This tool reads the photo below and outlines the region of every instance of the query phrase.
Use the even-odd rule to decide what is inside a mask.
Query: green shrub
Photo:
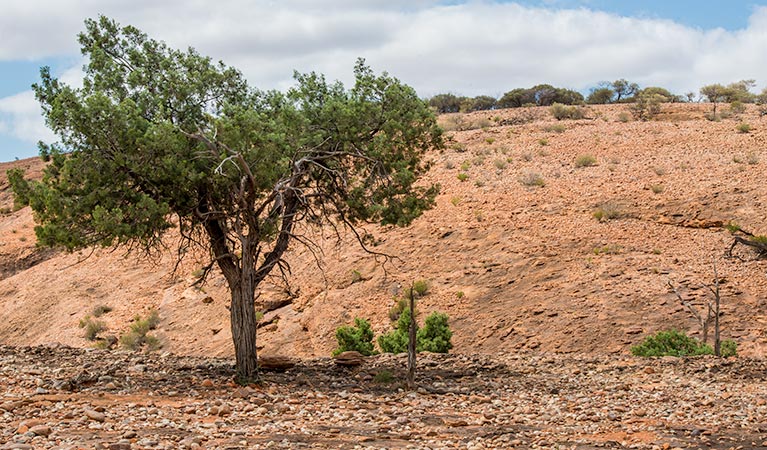
[[[749,133],[751,131],[751,127],[750,124],[743,122],[744,123],[740,123],[736,128],[738,132],[746,134]]]
[[[659,184],[654,184],[650,186],[651,191],[656,194],[660,194],[660,193],[664,192],[665,188],[663,185]]]
[[[623,216],[622,208],[618,204],[610,202],[607,202],[597,207],[593,213],[593,217],[601,222],[619,218]]]
[[[727,339],[720,342],[720,353],[721,357],[732,357],[737,356],[737,347],[738,345],[736,341]]]
[[[561,133],[565,132],[567,128],[565,125],[561,124],[551,124],[553,125],[548,125],[543,127],[543,130],[547,132],[560,133]]]
[[[419,296],[424,296],[428,291],[430,287],[430,282],[429,284],[428,280],[421,279],[414,282],[412,286],[414,292]]]
[[[399,298],[395,297],[396,304],[389,310],[389,317],[392,322],[396,322],[399,318],[403,311],[408,308],[408,300],[405,298]]]
[[[425,351],[437,353],[447,353],[452,347],[451,339],[452,337],[452,332],[449,327],[447,314],[434,312],[425,319],[424,327],[417,331],[417,346],[419,351]]]
[[[423,328],[419,328],[416,324],[416,348],[418,352],[425,351],[440,353],[447,353],[452,347],[451,339],[452,337],[452,332],[449,328],[447,315],[439,312],[434,312],[426,318]],[[382,351],[388,353],[402,353],[407,351],[409,337],[410,311],[409,308],[402,311],[394,330],[378,337],[378,344]]]
[[[369,356],[376,353],[372,343],[374,335],[369,322],[365,319],[355,318],[355,326],[342,326],[337,329],[335,334],[338,346],[332,353],[333,357],[345,351],[356,351],[365,356]]]
[[[149,331],[156,329],[159,324],[160,320],[158,312],[152,309],[144,320],[139,314],[135,316],[130,326],[130,331],[120,336],[119,341],[120,346],[128,350],[136,351],[146,345],[148,351],[153,351],[158,349],[162,346],[157,338],[148,334]]]
[[[457,177],[459,181],[464,182],[467,180],[468,180],[469,176],[467,173],[463,172],[462,172],[458,174]]]
[[[391,371],[384,369],[374,375],[373,382],[381,384],[388,384],[392,383],[396,381],[396,379]]]
[[[652,336],[648,336],[641,344],[631,347],[631,353],[636,356],[647,357],[672,356],[679,357],[703,355],[708,355],[713,354],[713,349],[708,345],[686,335],[685,333],[674,330],[661,331]]]
[[[575,163],[575,167],[579,168],[586,167],[590,167],[596,165],[597,160],[594,156],[586,154],[587,155],[581,155],[576,158]]]
[[[99,320],[93,320],[90,315],[89,315],[79,321],[79,327],[84,329],[84,338],[90,341],[95,341],[97,338],[99,333],[103,331],[107,328],[105,323]]]

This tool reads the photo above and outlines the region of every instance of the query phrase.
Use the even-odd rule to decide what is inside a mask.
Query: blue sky
[[[214,11],[206,3],[181,0],[103,0],[9,0],[0,19],[0,162],[37,155],[36,141],[56,139],[45,127],[30,90],[43,64],[68,83],[77,83],[82,63],[75,39],[85,18],[105,14],[124,24],[132,24],[175,47],[193,46],[201,52],[240,68],[252,84],[263,89],[283,89],[290,85],[293,70],[322,72],[332,79],[349,80],[355,58],[362,56],[377,70],[388,70],[425,96],[447,91],[465,95],[501,95],[509,89],[545,82],[586,92],[599,81],[625,78],[643,85],[660,85],[679,93],[698,90],[703,84],[754,78],[760,90],[767,81],[767,62],[760,61],[767,51],[767,2],[739,1],[646,0],[642,1],[580,0],[461,1],[449,0],[281,0],[219,0]]]

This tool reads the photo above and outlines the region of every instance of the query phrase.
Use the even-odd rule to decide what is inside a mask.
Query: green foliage
[[[319,226],[331,222],[353,226],[371,222],[405,227],[433,205],[439,186],[417,183],[429,166],[422,158],[428,150],[443,148],[442,132],[432,111],[413,89],[386,73],[377,75],[360,59],[354,67],[354,85],[348,89],[340,82],[329,83],[320,73],[294,74],[295,86],[286,92],[260,91],[249,86],[240,71],[191,50],[176,50],[130,26],[123,27],[104,16],[94,20],[87,20],[79,41],[86,63],[82,87],[67,86],[43,67],[40,82],[32,87],[47,123],[62,145],[41,146],[41,154],[51,159],[40,182],[29,182],[28,200],[38,222],[35,231],[40,244],[73,250],[92,246],[117,247],[148,251],[161,248],[164,232],[176,225],[188,243],[210,243],[211,254],[230,285],[248,279],[247,291],[231,289],[233,302],[251,304],[256,287],[282,260],[299,222]],[[256,365],[248,363],[248,373],[238,373],[238,379],[253,379]],[[254,350],[248,356],[237,352],[239,372],[242,361],[255,359]],[[255,329],[240,336],[247,341],[255,341]]]
[[[576,158],[575,163],[575,167],[578,168],[589,167],[597,165],[597,159],[592,155],[581,155]]]
[[[737,125],[736,130],[742,133],[746,134],[750,132],[751,130],[751,125],[747,123],[744,122]]]
[[[767,235],[754,235],[749,238],[749,240],[753,242],[762,246],[767,246]]]
[[[529,88],[518,88],[507,92],[498,100],[497,105],[500,108],[516,108],[526,106],[550,106],[556,103],[567,105],[573,105],[582,104],[584,100],[583,96],[579,93],[570,89],[558,88],[548,84],[540,84]]]
[[[412,284],[412,288],[415,294],[419,296],[424,296],[428,291],[430,287],[430,284],[428,280],[420,279],[422,280],[417,280]]]
[[[732,357],[737,356],[737,349],[738,345],[736,341],[727,339],[720,341],[720,353],[721,357]]]
[[[425,319],[424,327],[417,331],[417,346],[419,351],[426,351],[436,353],[447,353],[452,347],[451,339],[452,337],[452,332],[449,327],[447,314],[434,312]]]
[[[736,222],[732,221],[731,221],[724,225],[724,226],[729,232],[733,234],[741,230],[741,228]]]
[[[15,168],[7,171],[7,178],[14,195],[14,209],[19,209],[30,204],[31,187],[29,182],[24,179],[24,170],[20,168]]]
[[[149,352],[159,349],[161,345],[158,339],[154,336],[148,334],[150,330],[155,330],[160,320],[158,312],[154,309],[149,312],[146,318],[142,319],[140,315],[136,315],[131,324],[128,332],[119,337],[120,346],[128,350],[136,351],[145,346]]]
[[[535,187],[544,187],[546,183],[542,175],[536,172],[526,172],[521,175],[519,179],[520,183],[526,186]]]
[[[452,337],[452,332],[449,327],[447,315],[439,312],[434,312],[426,318],[423,328],[419,328],[416,324],[416,348],[417,352],[426,351],[440,353],[447,353],[452,347],[451,339]],[[378,336],[378,344],[382,351],[386,353],[401,353],[406,352],[409,338],[409,329],[411,317],[409,307],[403,310],[396,323],[396,327],[392,332]]]
[[[446,113],[456,113],[460,111],[462,102],[465,98],[457,96],[453,94],[447,93],[445,94],[438,94],[429,99],[428,103],[430,107],[434,108],[436,112],[441,114]]]
[[[332,353],[333,357],[345,351],[356,351],[367,357],[375,353],[372,341],[374,336],[370,324],[367,320],[359,318],[355,318],[355,326],[342,326],[337,329],[335,334],[338,346]]]
[[[662,95],[657,93],[643,92],[635,97],[634,102],[631,106],[631,112],[637,120],[649,120],[653,118],[661,112],[661,104],[668,101],[668,98]]]
[[[612,88],[606,87],[599,87],[592,90],[586,99],[586,103],[591,104],[605,104],[610,103],[615,95],[615,93]]]
[[[457,176],[457,179],[462,182],[464,182],[468,180],[469,176],[468,174],[464,172],[460,172]]]
[[[674,330],[661,331],[652,336],[647,336],[642,343],[631,348],[631,353],[636,356],[647,357],[672,356],[681,357],[713,354],[713,349],[708,345],[686,335],[685,333]]]
[[[396,379],[391,371],[384,369],[374,375],[373,380],[375,383],[384,384],[388,384],[392,383],[396,381]]]
[[[610,202],[605,202],[596,208],[592,214],[594,218],[601,222],[619,218],[624,215],[622,207],[616,203]]]
[[[90,315],[89,315],[79,321],[79,327],[84,329],[84,333],[83,337],[90,341],[95,341],[97,338],[99,333],[107,329],[106,325],[103,321],[97,320],[92,319]]]

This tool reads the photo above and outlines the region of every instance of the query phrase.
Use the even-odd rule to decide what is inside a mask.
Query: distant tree
[[[438,94],[429,99],[428,104],[439,114],[460,112],[462,103],[467,98],[448,93],[444,94]]]
[[[647,97],[659,95],[661,103],[671,103],[676,102],[680,100],[680,98],[664,88],[660,87],[651,86],[640,90],[636,94],[637,99],[641,96],[645,96]]]
[[[412,89],[386,74],[376,76],[360,59],[355,66],[356,85],[348,91],[340,82],[329,84],[319,74],[295,74],[297,85],[285,94],[250,89],[240,72],[194,52],[174,50],[131,27],[121,27],[110,19],[86,20],[86,31],[79,36],[82,52],[88,59],[82,88],[73,88],[52,77],[48,68],[41,69],[42,82],[33,87],[49,126],[57,133],[67,153],[55,146],[42,146],[52,160],[40,182],[17,181],[17,185],[28,183],[28,200],[38,221],[36,235],[42,245],[59,245],[71,250],[90,246],[125,247],[150,251],[162,246],[163,232],[177,225],[184,242],[181,248],[197,242],[211,251],[211,266],[218,265],[231,291],[230,315],[238,382],[249,382],[257,378],[255,289],[273,272],[286,277],[290,269],[283,258],[291,242],[314,245],[295,230],[298,225],[342,224],[353,228],[364,248],[363,237],[354,225],[364,222],[407,225],[433,204],[437,187],[414,185],[426,168],[421,159],[425,151],[442,145],[441,132],[431,111]]]
[[[694,92],[691,91],[684,94],[684,99],[689,103],[691,103],[695,101],[696,95]]]
[[[755,87],[755,80],[751,79],[747,80],[743,80],[729,84],[725,89],[724,94],[723,92],[724,97],[723,101],[729,103],[737,102],[748,103],[753,103],[756,99],[757,96],[752,93],[751,89]]]
[[[586,103],[591,104],[604,104],[611,103],[615,93],[613,89],[609,87],[598,87],[591,90],[590,94],[586,97]]]
[[[497,102],[498,107],[503,108],[514,108],[521,107],[528,104],[535,103],[536,100],[534,94],[530,89],[521,88],[517,88],[505,93]]]
[[[713,84],[704,86],[700,90],[700,94],[709,102],[713,104],[713,115],[716,116],[718,103],[724,101],[728,94],[728,89],[720,84]]]
[[[461,111],[470,112],[474,111],[491,110],[496,107],[497,100],[493,97],[485,95],[481,95],[473,98],[465,98],[461,106]]]
[[[635,83],[631,83],[624,79],[618,79],[611,83],[613,92],[615,93],[615,102],[627,101],[639,91],[639,86]]]

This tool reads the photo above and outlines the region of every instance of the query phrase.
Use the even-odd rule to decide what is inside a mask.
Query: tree
[[[60,137],[62,147],[42,145],[42,152],[53,157],[40,182],[29,182],[29,201],[39,223],[35,230],[40,244],[62,246],[69,250],[98,245],[151,251],[162,246],[163,232],[177,225],[184,240],[182,247],[197,243],[210,249],[211,262],[204,274],[217,264],[228,284],[231,295],[230,316],[239,383],[257,379],[255,289],[271,274],[286,277],[291,269],[283,258],[291,242],[316,246],[295,230],[299,222],[314,227],[330,223],[351,227],[364,249],[365,234],[355,227],[364,221],[405,226],[433,204],[438,187],[414,184],[428,167],[421,161],[425,151],[443,146],[441,132],[431,111],[412,89],[387,74],[376,75],[360,59],[354,68],[356,83],[348,91],[340,82],[330,83],[316,73],[294,75],[298,84],[286,93],[251,90],[239,71],[194,52],[171,49],[130,26],[122,28],[111,19],[86,20],[86,30],[78,39],[88,60],[82,89],[70,87],[53,78],[47,68],[41,70],[42,82],[33,87],[49,126]]]
[[[727,88],[720,84],[713,84],[704,86],[700,89],[700,93],[702,97],[706,98],[707,101],[713,104],[713,115],[716,116],[717,103],[723,101],[727,94]]]
[[[635,83],[631,83],[624,79],[619,79],[611,83],[612,89],[615,94],[615,102],[627,101],[639,91],[639,86]]]
[[[612,88],[608,87],[600,87],[592,89],[586,100],[587,104],[606,104],[611,102],[615,94]]]
[[[464,97],[460,97],[449,93],[444,94],[438,94],[429,99],[429,106],[435,109],[437,113],[441,114],[448,113],[455,113],[461,111],[461,104],[467,99]]]

